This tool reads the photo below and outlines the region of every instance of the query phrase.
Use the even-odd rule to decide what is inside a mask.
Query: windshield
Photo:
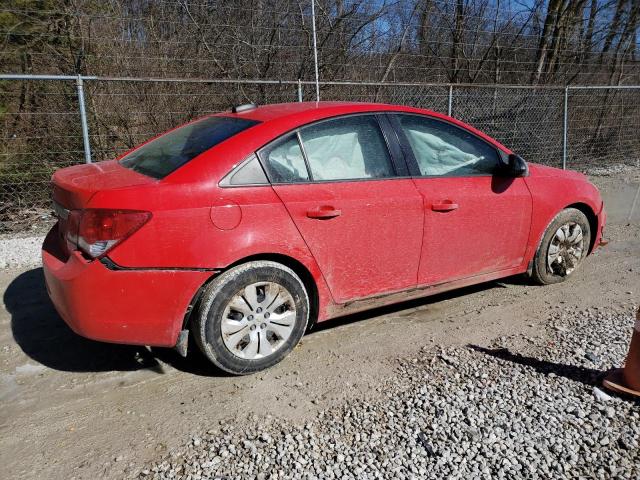
[[[138,172],[157,179],[163,178],[205,151],[240,132],[258,123],[259,121],[229,117],[218,117],[214,116],[202,119],[179,128],[157,138],[144,145],[123,157],[119,162],[124,166]]]

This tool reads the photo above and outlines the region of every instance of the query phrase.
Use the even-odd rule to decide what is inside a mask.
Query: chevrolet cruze
[[[527,274],[540,284],[563,282],[603,240],[605,212],[599,191],[580,173],[531,164],[471,126],[429,110],[379,104],[324,102],[240,107],[193,121],[148,141],[116,160],[59,169],[52,177],[54,207],[58,221],[46,238],[42,255],[48,292],[59,314],[77,334],[101,341],[175,347],[184,355],[190,334],[209,360],[228,373],[246,374],[270,367],[284,358],[313,324],[348,313],[517,274]]]

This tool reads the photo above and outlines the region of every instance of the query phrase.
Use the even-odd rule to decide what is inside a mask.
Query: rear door
[[[436,284],[516,267],[522,264],[529,234],[532,206],[531,196],[523,178],[508,178],[497,174],[501,166],[500,154],[494,146],[467,130],[442,120],[427,116],[410,114],[393,114],[391,120],[398,133],[417,187],[424,199],[424,241],[418,276],[418,284]]]
[[[423,216],[422,198],[397,155],[392,155],[377,116],[372,114],[340,117],[319,122],[302,128],[280,139],[263,149],[259,154],[275,190],[283,202],[317,262],[335,300],[341,303],[369,296],[410,288],[416,285],[423,229]]]

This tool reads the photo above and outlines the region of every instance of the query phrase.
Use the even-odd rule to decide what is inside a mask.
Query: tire
[[[251,374],[268,368],[279,362],[298,344],[306,329],[309,318],[309,298],[304,284],[295,272],[282,264],[270,261],[254,261],[234,267],[218,276],[205,288],[192,327],[192,332],[197,344],[205,356],[215,365],[226,372],[237,375]]]
[[[558,213],[548,226],[544,234],[534,258],[532,273],[533,280],[542,285],[554,284],[564,281],[574,273],[588,253],[591,239],[590,224],[585,214],[575,208],[567,208]],[[581,232],[581,241],[576,240],[580,237],[576,228],[577,225]],[[563,235],[565,240],[561,242]],[[558,232],[562,230],[562,235]]]

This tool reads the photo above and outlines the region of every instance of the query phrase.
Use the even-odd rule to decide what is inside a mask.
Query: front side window
[[[378,178],[385,178],[395,176],[391,160],[384,137],[376,118],[372,115],[359,115],[329,120],[300,129],[300,136],[311,172],[311,176],[314,181]]]
[[[414,115],[398,115],[399,122],[412,150],[422,176],[462,176],[489,175],[495,172],[499,164],[499,157],[496,149],[471,133],[449,123],[431,118]]]
[[[163,178],[210,148],[258,123],[254,120],[229,117],[212,116],[193,122],[161,136],[138,148],[122,158],[120,162],[123,166],[151,177],[159,179]]]

